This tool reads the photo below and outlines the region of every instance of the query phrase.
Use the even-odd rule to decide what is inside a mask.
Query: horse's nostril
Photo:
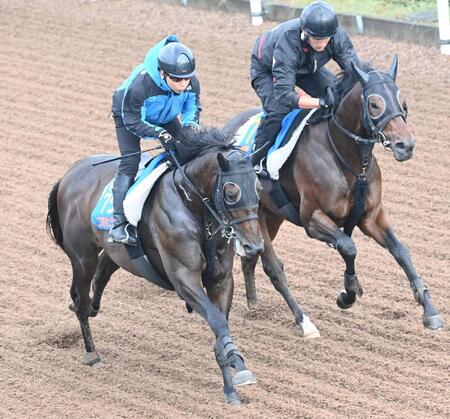
[[[246,244],[243,245],[246,255],[247,254],[252,254],[254,251],[252,247]]]
[[[398,149],[402,149],[402,150],[406,149],[406,147],[404,143],[402,142],[400,142],[396,144],[396,146]]]

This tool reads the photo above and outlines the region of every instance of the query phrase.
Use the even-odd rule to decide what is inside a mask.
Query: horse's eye
[[[385,100],[379,95],[377,94],[372,94],[367,98],[368,108],[369,113],[371,117],[371,118],[376,119],[380,117],[385,112],[386,106]]]
[[[240,199],[241,197],[241,190],[239,186],[233,182],[228,182],[224,184],[223,189],[223,196],[226,203],[230,205],[236,204]]]

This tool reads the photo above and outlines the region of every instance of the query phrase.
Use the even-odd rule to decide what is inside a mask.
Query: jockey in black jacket
[[[190,49],[178,41],[176,36],[170,35],[149,50],[143,63],[135,68],[131,74],[113,94],[112,110],[121,156],[141,151],[139,139],[159,139],[166,150],[176,150],[176,138],[180,133],[183,125],[198,129],[201,109],[199,100],[200,86],[195,74],[195,59]],[[128,223],[124,214],[123,204],[127,191],[133,182],[139,167],[140,154],[121,159],[112,189],[113,194],[114,224],[109,233],[109,240],[130,245],[137,245],[137,235],[135,227]],[[181,123],[177,117],[181,114]]]
[[[265,114],[258,128],[255,140],[255,150],[267,143],[272,145],[281,127],[281,122],[284,116],[295,108],[309,109],[331,107],[334,103],[334,96],[332,88],[336,82],[336,77],[323,66],[332,59],[343,69],[349,67],[352,60],[357,61],[357,55],[347,33],[339,27],[336,14],[332,7],[325,2],[317,1],[307,6],[302,12],[300,18],[288,21],[261,35],[255,43],[251,58],[251,80],[252,86],[261,100]]]

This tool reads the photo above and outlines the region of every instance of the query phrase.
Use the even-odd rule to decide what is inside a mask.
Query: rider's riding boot
[[[117,174],[115,178],[112,190],[113,196],[113,206],[114,210],[113,214],[114,220],[114,224],[109,232],[108,237],[112,241],[134,246],[137,245],[137,234],[135,226],[129,224],[124,214],[123,206],[123,202],[129,188],[133,182],[133,178],[123,174]]]
[[[265,170],[265,165],[267,153],[269,149],[275,141],[275,139],[279,129],[279,123],[274,123],[266,115],[261,121],[258,127],[255,138],[253,150],[256,152],[252,157],[252,163],[255,168],[260,174],[262,170]]]

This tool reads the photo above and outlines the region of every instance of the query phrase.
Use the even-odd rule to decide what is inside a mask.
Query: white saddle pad
[[[131,190],[128,192],[123,204],[124,209],[124,213],[127,219],[132,225],[137,226],[138,222],[140,221],[144,204],[154,184],[169,168],[169,162],[166,161],[159,164],[157,167],[153,169],[151,173]]]

